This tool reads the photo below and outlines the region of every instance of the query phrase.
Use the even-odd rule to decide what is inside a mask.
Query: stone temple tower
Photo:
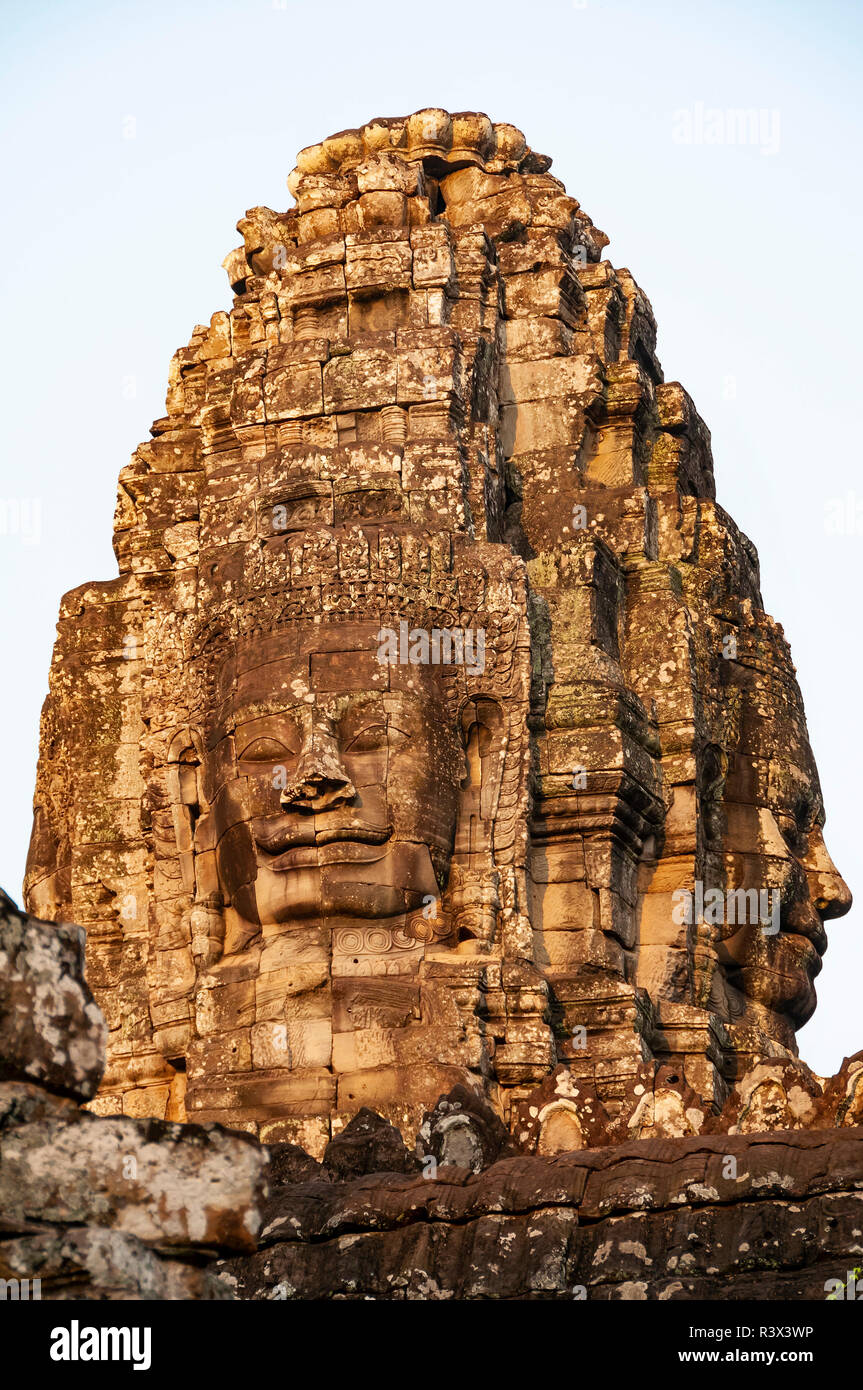
[[[287,183],[296,203],[287,213],[254,207],[238,224],[244,243],[224,261],[233,296],[171,361],[166,412],[120,474],[114,540],[120,575],[64,596],[42,729],[26,902],[41,917],[85,926],[89,981],[109,1023],[108,1066],[94,1110],[217,1121],[316,1152],[364,1104],[413,1133],[438,1096],[459,1082],[480,1093],[512,1131],[548,1151],[610,1136],[661,1074],[687,1128],[721,1112],[729,1087],[766,1060],[797,1068],[795,1030],[812,1014],[827,922],[851,902],[822,842],[824,810],[793,667],[781,629],[762,609],[756,550],[716,502],[709,432],[683,386],[663,379],[651,306],[630,273],[602,258],[607,240],[514,126],[436,108],[342,132],[302,151]]]

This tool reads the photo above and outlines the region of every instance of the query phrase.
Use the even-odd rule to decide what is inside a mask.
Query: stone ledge
[[[573,1299],[826,1298],[826,1280],[845,1277],[863,1255],[863,1129],[643,1141],[564,1156],[503,1159],[479,1174],[442,1166],[436,1179],[379,1172],[343,1183],[321,1180],[275,1186],[265,1211],[261,1248],[255,1255],[222,1261],[216,1268],[239,1298]]]

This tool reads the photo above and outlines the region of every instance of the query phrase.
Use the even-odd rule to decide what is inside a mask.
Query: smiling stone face
[[[219,880],[232,918],[225,950],[262,929],[265,938],[295,921],[381,920],[402,928],[407,913],[439,898],[453,849],[459,791],[465,772],[465,756],[446,700],[440,668],[391,665],[377,661],[377,625],[357,623],[332,625],[323,641],[319,626],[298,623],[273,636],[243,645],[220,675],[225,721],[209,738],[205,777],[213,787],[212,805],[199,837],[215,841]]]
[[[741,694],[738,740],[729,757],[722,799],[724,873],[728,887],[767,890],[781,903],[777,930],[764,930],[758,922],[722,926],[718,951],[724,997],[721,1006],[729,1022],[764,1034],[787,1048],[794,1046],[794,1031],[810,1019],[816,1003],[814,984],[828,943],[824,923],[847,912],[852,898],[826,847],[823,834],[825,814],[817,771],[807,735],[800,696],[784,643],[772,643],[770,664],[753,661],[747,649],[741,650],[735,682]]]
[[[199,1118],[233,1118],[273,1137],[301,1136],[317,1148],[329,1132],[330,1117],[372,1097],[407,1124],[419,1123],[428,1095],[490,1068],[495,1041],[479,1016],[489,971],[499,972],[506,941],[528,936],[517,910],[526,834],[529,647],[522,562],[485,543],[456,547],[448,535],[353,527],[314,532],[314,556],[303,532],[264,556],[270,587],[247,585],[240,605],[228,596],[233,571],[210,571],[211,602],[184,630],[195,719],[167,741],[167,788],[188,891],[192,965],[180,991],[154,979],[149,996],[160,1012],[159,1045],[187,1061],[186,1107]],[[527,1020],[550,1055],[541,983],[527,970],[520,1029]],[[473,643],[419,642],[416,633],[470,634]],[[500,993],[497,1029],[506,1038],[505,1001]],[[402,622],[413,640],[389,640]],[[518,998],[523,984],[516,971],[510,985]]]

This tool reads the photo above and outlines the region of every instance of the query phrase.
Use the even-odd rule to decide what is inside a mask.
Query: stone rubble
[[[266,1194],[267,1154],[249,1136],[228,1133],[215,1125],[188,1125],[122,1117],[102,1119],[78,1107],[94,1093],[104,1064],[104,1024],[84,978],[80,931],[27,918],[4,894],[0,906],[0,963],[0,1103],[0,1281],[40,1280],[42,1299],[154,1298],[169,1299],[230,1298],[230,1293],[205,1267],[220,1253],[254,1251]]]

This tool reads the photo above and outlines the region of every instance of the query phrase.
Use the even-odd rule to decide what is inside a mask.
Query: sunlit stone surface
[[[654,1135],[696,1133],[722,1113],[742,1129],[806,1125],[807,1070],[796,1063],[795,1031],[812,1013],[827,921],[846,912],[851,899],[822,842],[823,802],[783,630],[762,609],[755,549],[716,502],[709,432],[682,386],[663,380],[650,304],[629,273],[600,258],[607,241],[517,130],[479,114],[431,110],[342,133],[302,152],[288,182],[297,206],[283,214],[256,207],[238,224],[245,243],[224,262],[235,297],[172,360],[166,413],[120,475],[115,531],[119,578],[85,585],[64,597],[43,723],[26,904],[41,917],[86,928],[88,981],[109,1025],[108,1067],[92,1108],[103,1114],[220,1121],[272,1141],[297,1141],[316,1157],[363,1105],[414,1137],[439,1096],[461,1082],[483,1095],[517,1140],[544,1153]],[[765,1062],[774,1068],[746,1090],[732,1088]]]

